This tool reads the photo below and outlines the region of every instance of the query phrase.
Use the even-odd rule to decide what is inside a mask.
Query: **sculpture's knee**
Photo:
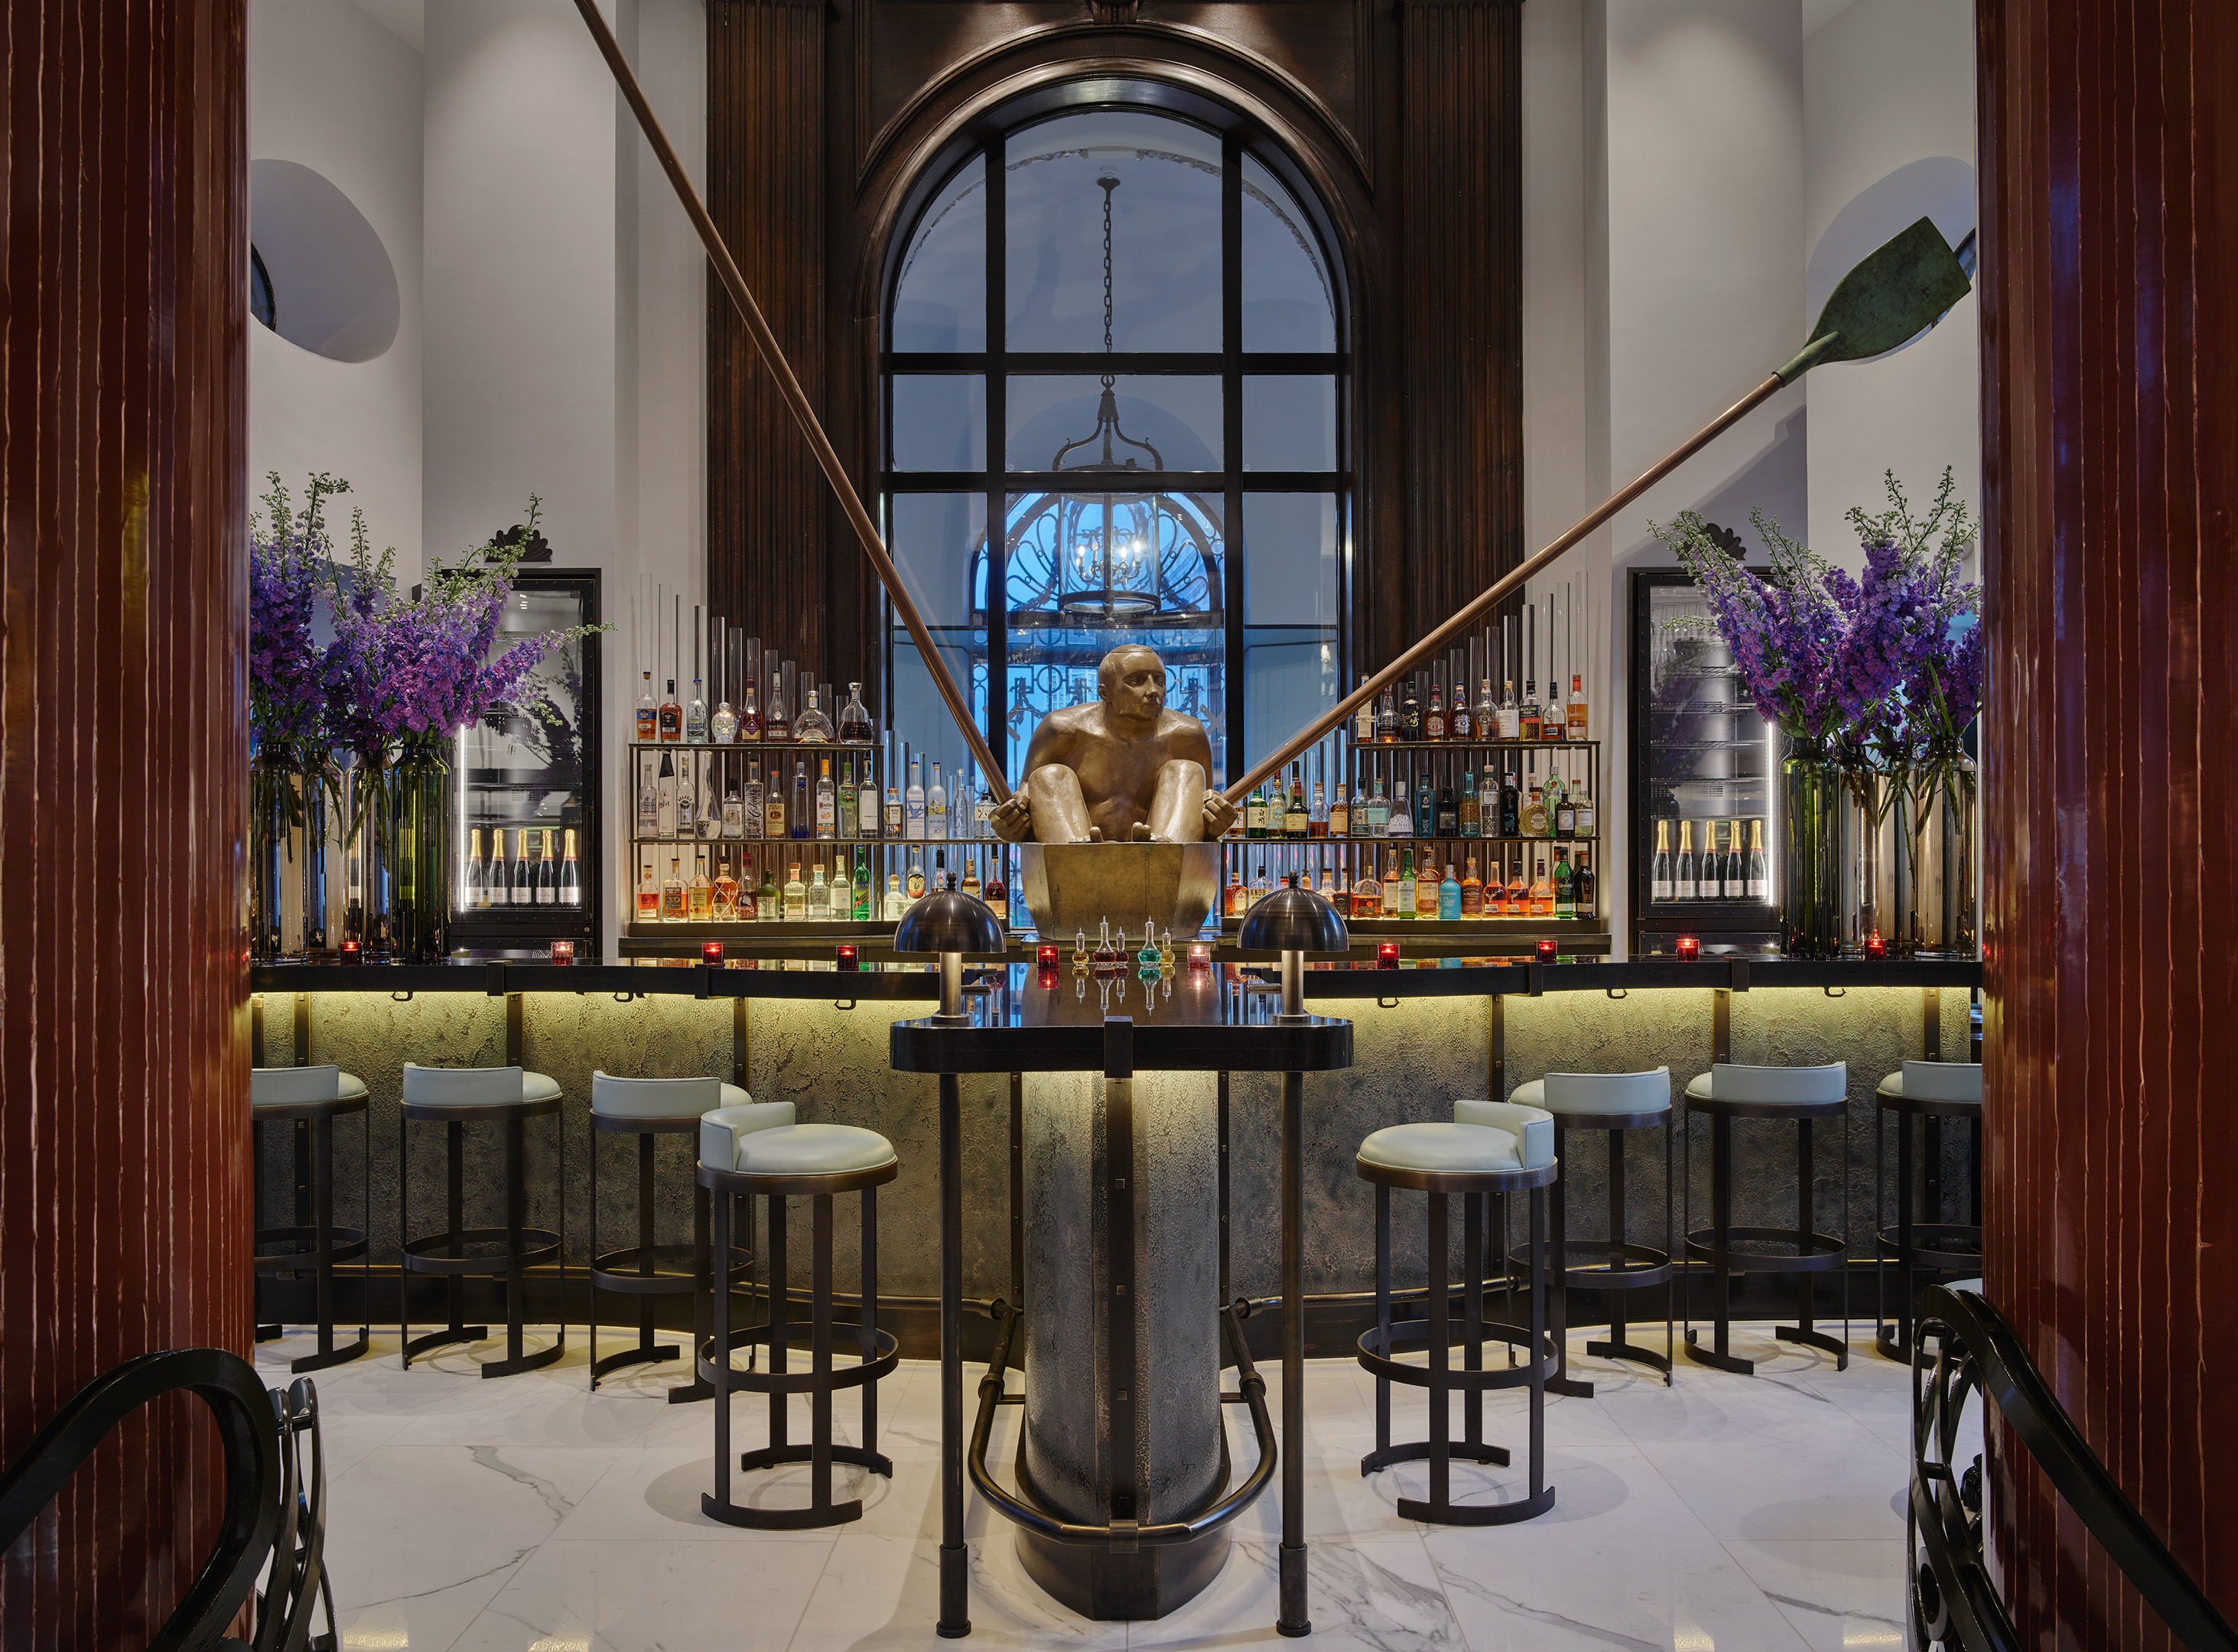
[[[1207,787],[1206,773],[1202,765],[1194,759],[1173,758],[1161,765],[1158,776],[1158,788],[1161,792],[1169,792],[1195,800]]]
[[[1027,790],[1037,803],[1045,799],[1052,803],[1068,801],[1084,802],[1084,796],[1077,773],[1068,766],[1049,763],[1032,770],[1026,777]]]

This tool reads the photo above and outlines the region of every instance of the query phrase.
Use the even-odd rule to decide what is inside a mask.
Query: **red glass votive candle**
[[[1697,937],[1690,935],[1678,937],[1675,944],[1676,954],[1682,961],[1698,961],[1700,955],[1700,942]]]
[[[725,956],[725,943],[719,941],[703,941],[701,954],[702,963],[719,968],[723,963]]]
[[[1540,962],[1551,963],[1556,961],[1558,942],[1551,938],[1541,938],[1536,943],[1536,956]]]
[[[570,939],[553,940],[550,946],[550,961],[553,965],[572,966],[575,961],[575,942]]]
[[[1377,968],[1384,969],[1395,969],[1399,968],[1400,947],[1395,942],[1384,942],[1379,943],[1376,948],[1376,957]]]
[[[842,971],[859,971],[859,948],[855,943],[840,943],[835,948],[836,968]]]

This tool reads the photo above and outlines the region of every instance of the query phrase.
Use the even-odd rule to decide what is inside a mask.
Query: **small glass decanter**
[[[818,691],[811,688],[805,691],[805,706],[794,724],[794,737],[800,743],[833,743],[834,731],[831,719],[819,709]]]
[[[838,738],[842,744],[870,745],[876,737],[874,724],[860,697],[861,684],[850,682],[848,699],[839,712]]]

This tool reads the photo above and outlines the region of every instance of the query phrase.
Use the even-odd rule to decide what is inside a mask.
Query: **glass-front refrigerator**
[[[543,698],[500,707],[460,734],[454,763],[459,844],[452,929],[454,952],[479,956],[545,958],[553,940],[568,940],[586,959],[599,957],[604,868],[599,803],[601,638],[596,633],[572,639],[549,652],[533,675]],[[493,657],[529,636],[600,622],[599,574],[595,572],[525,567],[518,570]]]
[[[1778,837],[1773,815],[1778,755],[1777,727],[1759,712],[1698,587],[1682,570],[1633,570],[1630,581],[1631,651],[1629,862],[1632,880],[1630,952],[1634,957],[1674,953],[1680,936],[1694,936],[1703,954],[1770,951],[1778,946]]]

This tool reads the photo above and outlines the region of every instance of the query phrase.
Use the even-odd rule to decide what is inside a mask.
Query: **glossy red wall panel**
[[[1979,0],[1987,554],[1992,664],[1987,722],[1987,1285],[2113,1475],[2227,1615],[2238,1618],[2238,7],[2218,0]],[[2032,1648],[2162,1647],[2167,1637],[2009,1440],[1992,1451],[1993,1525],[2009,1603]]]
[[[9,0],[0,13],[8,116],[0,147],[5,299],[0,306],[0,522],[4,522],[4,638],[0,638],[0,1457],[11,1458],[85,1379],[134,1354],[171,1345],[246,1346],[248,1321],[246,994],[241,894],[244,808],[246,196],[244,0]],[[0,1563],[0,1642],[12,1651],[145,1645],[207,1552],[218,1488],[214,1434],[197,1403],[177,1397],[129,1424]]]

